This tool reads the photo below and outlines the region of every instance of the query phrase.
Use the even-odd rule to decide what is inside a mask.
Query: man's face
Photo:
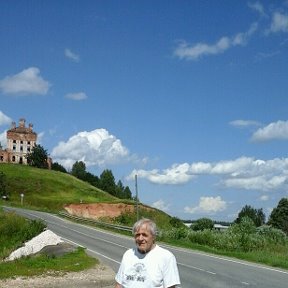
[[[147,226],[148,225],[144,224],[138,229],[134,235],[135,241],[135,242],[140,253],[146,253],[150,251],[154,246],[155,239],[150,230]]]

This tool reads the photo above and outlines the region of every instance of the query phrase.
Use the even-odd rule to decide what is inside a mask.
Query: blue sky
[[[47,149],[54,162],[62,163],[68,170],[77,161],[84,161],[88,171],[99,176],[104,169],[111,169],[117,181],[121,180],[135,194],[135,175],[137,175],[139,199],[144,203],[156,207],[182,219],[196,219],[207,217],[214,220],[233,221],[244,206],[249,205],[258,209],[262,208],[267,217],[282,197],[288,197],[288,160],[287,156],[288,124],[287,114],[288,108],[288,1],[249,1],[213,0],[201,1],[38,1],[13,0],[0,2],[0,142],[5,147],[6,132],[11,126],[11,122],[25,117],[27,125],[32,122],[38,135],[38,143]]]

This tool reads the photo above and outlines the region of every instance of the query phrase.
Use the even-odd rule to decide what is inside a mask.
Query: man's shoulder
[[[128,257],[134,255],[135,255],[135,248],[131,248],[127,250],[126,250],[123,255],[124,257]]]
[[[155,252],[164,256],[169,257],[173,257],[172,251],[171,253],[168,249],[167,249],[158,245],[156,245],[155,248]]]

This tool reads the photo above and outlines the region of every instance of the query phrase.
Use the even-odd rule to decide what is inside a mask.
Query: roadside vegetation
[[[28,241],[42,232],[47,227],[41,220],[28,220],[13,213],[3,212],[1,207],[0,214],[0,279],[4,279],[19,276],[29,276],[42,275],[46,273],[50,275],[61,275],[67,272],[75,272],[90,268],[99,263],[97,259],[88,256],[83,248],[78,248],[76,251],[68,253],[58,257],[41,254],[25,257],[12,261],[3,262],[3,260],[10,255],[11,252],[22,246],[23,243]]]
[[[159,235],[159,240],[174,245],[198,250],[210,253],[232,257],[239,259],[251,261],[257,263],[265,264],[274,267],[288,269],[288,237],[282,230],[266,225],[256,227],[252,220],[248,217],[243,217],[239,223],[233,223],[229,228],[224,231],[218,231],[212,228],[206,228],[196,231],[192,228],[184,227],[161,231]]]

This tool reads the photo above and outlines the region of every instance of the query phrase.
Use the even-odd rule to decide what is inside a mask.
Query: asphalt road
[[[238,288],[242,287],[277,288],[284,288],[288,287],[288,271],[250,263],[234,259],[217,256],[185,249],[175,248],[160,244],[173,252],[176,257],[178,264],[182,286],[184,288]],[[5,209],[14,210],[19,214],[31,219],[41,218],[46,222],[49,229],[67,241],[86,247],[89,254],[98,258],[105,264],[110,266],[116,272],[119,266],[124,251],[133,246],[134,242],[132,237],[127,237],[82,225],[74,223],[51,214],[35,211],[5,207]]]

